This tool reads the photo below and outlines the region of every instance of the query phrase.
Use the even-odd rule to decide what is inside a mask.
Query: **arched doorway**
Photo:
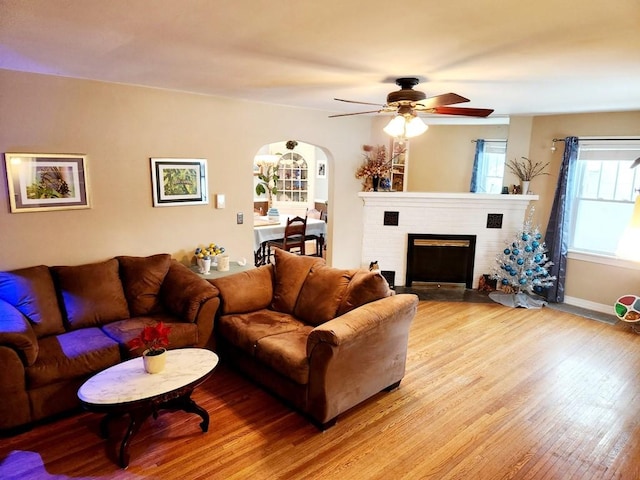
[[[314,145],[300,141],[284,140],[263,145],[255,154],[253,169],[254,178],[253,187],[254,217],[266,216],[269,208],[274,207],[283,218],[294,216],[306,216],[309,211],[317,210],[325,224],[321,255],[326,258],[326,225],[329,220],[328,210],[329,192],[329,176],[328,159],[324,150]]]

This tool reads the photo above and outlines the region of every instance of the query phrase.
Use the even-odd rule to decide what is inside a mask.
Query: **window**
[[[631,163],[640,156],[640,140],[621,139],[617,140],[586,140],[580,139],[578,157],[570,182],[570,194],[572,199],[571,218],[570,250],[609,256],[615,256],[622,235],[632,216],[636,191],[640,186],[640,168],[630,169]]]
[[[477,168],[477,186],[475,191],[481,193],[502,193],[504,170],[507,144],[506,140],[484,140],[484,144],[478,143],[478,149],[477,153],[478,157]]]

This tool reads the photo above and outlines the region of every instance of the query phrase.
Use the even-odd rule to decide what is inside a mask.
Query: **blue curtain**
[[[478,174],[480,166],[483,162],[485,140],[479,138],[476,142],[476,149],[475,153],[470,186],[470,192],[475,193],[478,191]]]
[[[571,201],[573,197],[573,182],[572,173],[575,167],[578,151],[578,137],[565,137],[565,147],[553,204],[546,232],[545,241],[548,251],[548,257],[553,264],[550,273],[558,278],[553,286],[548,288],[546,292],[546,297],[549,302],[560,303],[564,302],[564,286],[566,278],[566,270],[571,210]]]

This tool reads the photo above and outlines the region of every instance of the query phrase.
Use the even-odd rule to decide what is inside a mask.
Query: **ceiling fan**
[[[408,138],[419,135],[429,127],[418,117],[419,113],[432,114],[457,115],[484,118],[492,113],[494,109],[489,109],[454,107],[448,106],[470,101],[470,100],[455,93],[448,93],[429,97],[423,92],[412,89],[419,83],[419,79],[414,77],[401,77],[394,82],[402,88],[388,94],[386,104],[380,104],[335,98],[335,100],[350,103],[366,105],[374,105],[380,107],[376,110],[330,115],[330,118],[373,113],[395,113],[396,115],[385,128],[385,132],[402,140]]]

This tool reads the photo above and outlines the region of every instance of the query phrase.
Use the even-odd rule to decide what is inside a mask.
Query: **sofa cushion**
[[[63,322],[53,281],[48,266],[41,265],[33,267],[4,272],[0,272],[0,298],[11,304],[29,320],[37,337],[56,334],[64,332]]]
[[[254,312],[239,314],[233,314],[221,316],[218,321],[216,330],[219,335],[223,337],[226,341],[252,355],[253,355],[255,346],[258,340],[268,336],[294,331],[305,325],[303,323],[288,314],[267,309],[263,309]]]
[[[275,251],[275,280],[274,293],[272,305],[273,310],[291,314],[293,313],[299,293],[312,267],[322,265],[325,263],[323,259],[318,257],[303,256],[290,253],[276,248]]]
[[[44,337],[39,340],[39,353],[36,362],[31,366],[27,367],[26,372],[29,388],[32,389],[53,383],[91,375],[119,362],[120,354],[118,343],[111,339],[98,328],[83,328],[54,336]]]
[[[294,312],[295,316],[308,324],[316,326],[335,318],[338,308],[342,301],[354,271],[338,269],[325,266],[320,266],[312,268],[300,292]]]
[[[154,325],[161,321],[167,326],[171,328],[169,335],[169,349],[192,347],[198,343],[198,327],[196,323],[183,322],[179,321],[176,317],[165,314],[153,316],[142,316],[124,320],[112,322],[101,327],[103,332],[105,332],[110,338],[119,343],[124,351],[128,351],[127,343],[133,338],[138,336],[144,327],[148,325]],[[124,356],[132,357],[141,355],[145,348],[141,347],[130,351]]]
[[[100,325],[114,321],[129,318],[129,311],[119,274],[119,262],[114,258],[104,262],[74,266],[59,266],[51,267],[52,273],[61,295],[68,325],[70,330]]]
[[[308,326],[302,326],[294,330],[274,335],[271,335],[258,339],[255,349],[255,357],[259,360],[284,376],[292,380],[301,385],[307,385],[309,377],[309,359],[306,354],[306,350],[307,338],[314,327]]]
[[[387,281],[378,271],[359,270],[353,276],[348,286],[346,293],[343,298],[338,309],[336,316],[342,315],[362,305],[394,294],[393,290],[391,290]]]
[[[161,303],[158,297],[163,281],[169,269],[172,257],[168,254],[158,254],[147,257],[120,256],[116,257],[119,263],[121,280],[131,316],[133,317],[157,314],[163,311]]]

